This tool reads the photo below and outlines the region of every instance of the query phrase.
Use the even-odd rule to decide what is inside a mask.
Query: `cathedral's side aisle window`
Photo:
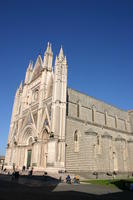
[[[96,108],[94,104],[92,107],[92,122],[95,122],[95,120]]]
[[[74,134],[74,152],[79,152],[79,134],[77,129]]]
[[[79,100],[77,103],[77,117],[80,118],[81,112],[81,104]]]

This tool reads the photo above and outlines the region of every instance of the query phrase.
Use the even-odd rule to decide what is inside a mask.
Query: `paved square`
[[[127,200],[132,199],[133,192],[129,191],[123,191],[119,189],[115,188],[111,188],[106,186],[100,186],[88,184],[82,184],[76,185],[63,183],[59,183],[59,182],[54,180],[52,181],[47,181],[43,180],[43,177],[39,179],[39,178],[34,177],[28,178],[30,177],[20,177],[18,181],[14,180],[12,182],[11,177],[12,176],[6,176],[0,175],[0,200],[9,200],[7,199],[14,200],[14,199],[21,200],[28,200],[32,199],[35,200],[50,199],[48,200],[57,199],[62,199],[66,200],[77,199],[75,200],[82,199],[92,199],[90,200],[97,199],[125,199]]]

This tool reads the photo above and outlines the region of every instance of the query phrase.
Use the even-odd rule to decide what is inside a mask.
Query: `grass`
[[[86,180],[82,182],[84,182],[93,184],[98,185],[102,185],[106,186],[115,187],[122,189],[129,189],[130,185],[130,183],[133,183],[133,178],[129,179],[117,179],[111,180],[113,179],[107,180],[98,180],[100,179],[96,180]]]

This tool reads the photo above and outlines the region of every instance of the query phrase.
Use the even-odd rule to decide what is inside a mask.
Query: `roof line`
[[[67,88],[70,89],[81,94],[86,95],[84,96],[90,97],[105,104],[109,106],[111,106],[121,111],[126,112],[133,111],[131,110],[126,110],[116,107],[116,106],[109,103],[107,103],[102,100],[96,98],[92,96],[89,96],[87,93],[81,92],[78,90],[76,90],[70,87]]]

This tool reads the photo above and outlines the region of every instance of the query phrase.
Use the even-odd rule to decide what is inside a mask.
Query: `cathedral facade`
[[[11,169],[14,165],[21,169],[24,165],[26,168],[33,167],[35,171],[52,171],[65,170],[73,172],[111,172],[115,171],[122,172],[129,172],[133,171],[133,111],[124,111],[91,97],[69,88],[67,88],[67,61],[62,48],[55,60],[54,69],[53,68],[53,54],[51,45],[49,42],[43,58],[39,55],[34,66],[32,62],[30,62],[26,72],[24,85],[21,83],[15,95],[8,140],[6,152],[5,163],[7,169]]]

